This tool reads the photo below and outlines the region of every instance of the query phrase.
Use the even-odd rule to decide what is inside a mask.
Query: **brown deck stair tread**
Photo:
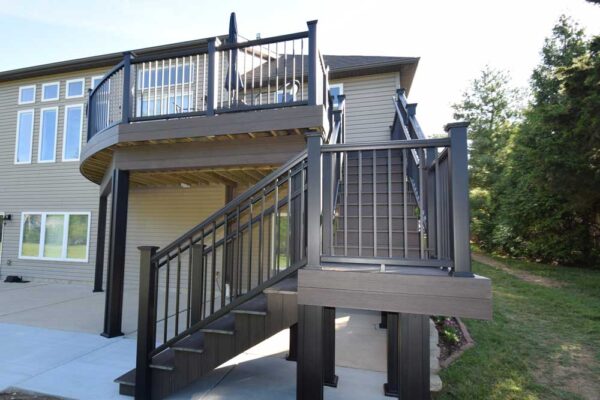
[[[170,348],[163,351],[157,355],[153,357],[150,366],[152,368],[171,371],[175,368],[175,358],[174,351]]]
[[[233,335],[235,332],[235,317],[233,313],[229,313],[209,324],[205,327],[201,329],[202,332],[217,333]]]
[[[290,293],[294,294],[297,293],[297,275],[289,278],[285,279],[274,285],[264,290],[264,293]]]
[[[244,314],[263,315],[267,315],[267,299],[266,295],[261,293],[255,297],[239,306],[232,311],[234,313]]]
[[[135,386],[135,382],[136,372],[135,368],[131,370],[120,376],[113,381],[117,383],[129,386]]]
[[[173,347],[174,350],[179,351],[185,351],[189,352],[202,353],[204,350],[204,332],[198,331],[193,333],[185,338],[177,342]]]

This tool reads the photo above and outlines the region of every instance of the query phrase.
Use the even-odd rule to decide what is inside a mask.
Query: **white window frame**
[[[89,251],[91,223],[91,212],[80,212],[48,211],[44,212],[38,211],[23,211],[21,215],[18,258],[23,259],[47,261],[55,261],[68,262],[85,263],[89,263]],[[66,257],[67,251],[69,219],[71,215],[87,215],[88,219],[86,246],[86,252],[85,259],[74,259]],[[45,245],[45,239],[46,219],[47,215],[62,215],[64,216],[62,256],[58,258],[44,257],[43,253]],[[41,216],[39,252],[37,257],[33,256],[22,256],[23,236],[25,219],[25,215],[34,215],[36,214],[42,215]]]
[[[36,85],[27,85],[25,86],[20,86],[19,88],[18,101],[18,105],[31,104],[35,103],[36,97]],[[33,88],[33,99],[30,101],[22,101],[21,99],[23,90],[27,89],[31,89],[29,88]]]
[[[40,109],[40,119],[38,139],[38,163],[52,163],[56,162],[56,149],[58,138],[58,129],[59,109],[58,105],[53,107],[48,107]],[[52,160],[41,160],[42,146],[43,143],[42,140],[43,123],[44,113],[47,110],[55,110],[56,114],[55,129],[54,127],[55,133],[55,139],[53,156]]]
[[[97,80],[101,81],[104,77],[104,75],[99,75],[95,76],[92,76],[91,78],[90,85],[90,89],[93,90],[97,87],[95,86],[94,85],[94,81]]]
[[[50,82],[42,84],[42,97],[41,101],[44,102],[51,101],[55,101],[59,100],[60,96],[60,81],[56,81],[58,82]],[[44,89],[49,86],[53,86],[55,85],[58,87],[57,92],[57,97],[55,98],[46,98],[44,97],[45,93],[44,94]]]
[[[17,125],[15,139],[16,137],[15,145],[15,149],[14,164],[31,164],[32,160],[33,146],[33,142],[35,119],[35,109],[25,109],[17,111]],[[30,139],[29,160],[27,161],[18,161],[19,141],[19,136],[21,120],[20,119],[21,115],[28,112],[32,112],[32,122]]]
[[[65,162],[75,161],[79,161],[80,157],[83,127],[83,117],[84,109],[83,104],[77,104],[67,105],[64,107],[63,128],[63,134],[62,157],[62,161]],[[81,111],[80,115],[79,130],[79,149],[77,158],[65,158],[66,151],[67,137],[67,120],[68,110],[73,108],[79,108]]]
[[[85,78],[78,78],[74,79],[71,79],[66,81],[65,92],[65,99],[68,99],[81,98],[84,96],[85,92]],[[71,83],[75,83],[77,82],[81,82],[81,84],[82,90],[80,95],[69,95],[69,86]]]

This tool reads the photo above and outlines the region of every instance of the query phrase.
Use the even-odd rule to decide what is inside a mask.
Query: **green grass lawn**
[[[560,283],[561,287],[549,287],[526,281],[507,273],[480,263],[473,263],[475,273],[492,278],[494,310],[493,321],[464,320],[476,343],[475,347],[466,351],[454,364],[440,373],[445,388],[433,399],[600,399],[600,271],[536,264],[511,260],[502,260],[515,270],[544,277]]]

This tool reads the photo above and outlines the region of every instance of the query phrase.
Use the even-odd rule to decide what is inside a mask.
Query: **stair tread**
[[[198,331],[193,333],[185,338],[177,342],[173,347],[174,350],[201,353],[204,351],[204,332]]]
[[[135,386],[135,382],[136,372],[135,368],[131,370],[120,376],[113,381],[117,383],[129,386]]]
[[[263,315],[267,315],[267,299],[266,295],[261,293],[255,297],[244,303],[236,308],[231,312],[235,313],[244,314]]]
[[[204,328],[200,330],[203,332],[216,333],[228,334],[233,335],[235,332],[235,317],[233,313],[229,313],[211,323]]]
[[[293,293],[293,294],[297,293],[297,288],[298,284],[297,280],[297,276],[292,276],[294,277],[287,278],[272,286],[264,290],[264,293]]]
[[[153,357],[150,366],[152,368],[172,371],[175,367],[175,355],[173,350],[169,348],[163,351],[157,355]]]

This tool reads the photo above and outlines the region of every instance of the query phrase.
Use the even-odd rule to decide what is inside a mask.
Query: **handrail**
[[[104,83],[120,69],[124,66],[124,60],[122,60],[116,65],[108,72],[104,75],[100,82],[96,85],[94,89],[93,88],[89,94],[90,98],[91,97],[95,94],[102,85]]]
[[[402,149],[423,148],[451,147],[450,139],[446,138],[433,138],[431,139],[417,139],[409,142],[399,141],[384,141],[360,143],[338,144],[333,144],[323,145],[321,151],[325,153],[328,152],[351,151],[374,150]]]
[[[299,39],[308,38],[309,32],[307,31],[302,31],[294,33],[275,36],[267,38],[264,38],[235,43],[228,43],[226,42],[216,48],[218,50],[240,49],[248,47],[257,46],[279,42],[289,41]]]

